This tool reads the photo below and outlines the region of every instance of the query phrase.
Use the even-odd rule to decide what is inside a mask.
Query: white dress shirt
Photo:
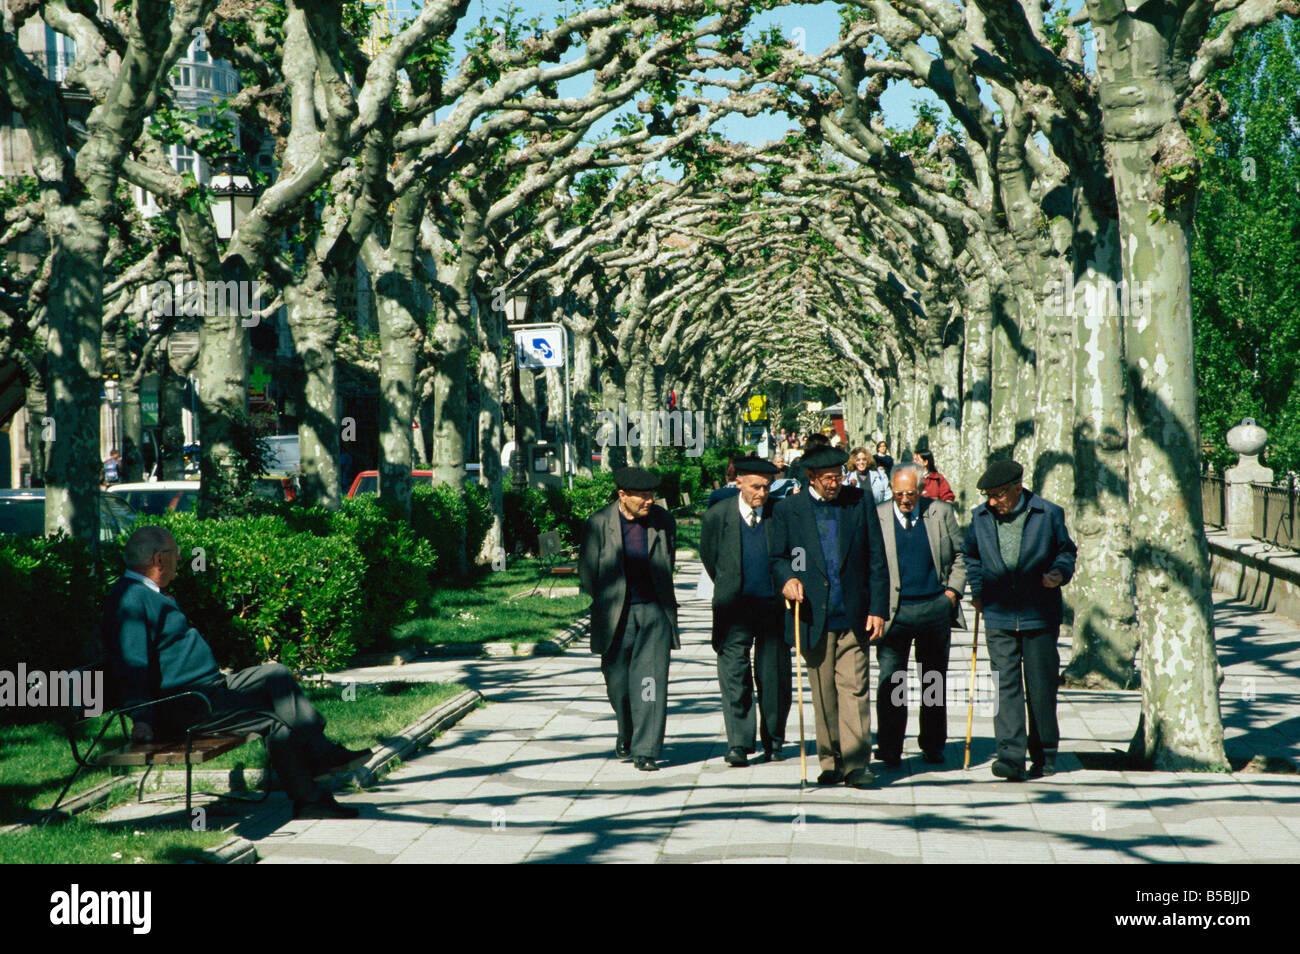
[[[143,583],[157,593],[161,593],[161,589],[154,581],[143,575],[131,570],[126,570],[123,575],[127,578]]]
[[[762,520],[762,513],[747,505],[742,496],[738,494],[737,498],[739,502],[739,511],[743,522],[748,525],[759,525]],[[751,515],[753,516],[753,520],[751,524]]]

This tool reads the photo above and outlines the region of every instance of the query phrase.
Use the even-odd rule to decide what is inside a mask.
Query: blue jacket
[[[1040,578],[1053,568],[1063,574],[1063,585],[1069,582],[1074,572],[1077,548],[1066,530],[1062,508],[1024,489],[1028,510],[1017,567],[1010,568],[1002,561],[995,519],[985,503],[975,507],[963,547],[966,562],[967,580],[972,600],[982,600],[984,621],[989,629],[1022,630],[1058,627],[1063,620],[1061,587],[1045,588]]]
[[[142,583],[123,576],[110,590],[101,623],[101,631],[109,664],[111,697],[115,706],[130,706],[144,703],[197,686],[224,684],[219,668],[207,643],[169,596],[155,592]],[[155,715],[152,708],[138,710],[133,718],[153,725]]]

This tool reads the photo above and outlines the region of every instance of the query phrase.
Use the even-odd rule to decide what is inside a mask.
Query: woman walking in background
[[[924,468],[925,472],[921,495],[935,499],[951,502],[955,501],[955,495],[948,482],[938,470],[933,453],[928,451],[914,453],[913,458],[914,463]]]
[[[866,492],[870,491],[870,469],[872,465],[872,457],[865,447],[857,447],[851,453],[849,465],[851,469],[843,481],[845,485],[853,486]]]

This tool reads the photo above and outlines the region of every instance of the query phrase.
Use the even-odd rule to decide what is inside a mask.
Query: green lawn
[[[97,823],[79,817],[52,823],[46,828],[30,828],[0,835],[0,864],[95,864],[176,863],[191,860],[204,860],[204,850],[216,847],[230,838],[229,834],[218,829],[202,831],[176,828],[141,828],[141,822]]]
[[[701,521],[697,518],[678,518],[676,544],[678,549],[687,549],[695,551],[698,555],[701,530]]]
[[[439,587],[431,602],[433,611],[429,617],[412,620],[395,628],[392,636],[396,648],[415,647],[434,644],[502,641],[515,642],[534,642],[548,638],[586,613],[591,600],[587,595],[547,597],[545,593],[550,581],[544,581],[539,595],[528,596],[538,578],[538,565],[536,560],[516,560],[506,569],[490,573],[471,582],[449,582]],[[578,586],[577,576],[556,578],[555,588]]]
[[[217,829],[199,832],[180,829],[153,829],[143,822],[100,823],[84,816],[53,821],[45,828],[30,828],[0,836],[0,863],[134,863],[137,857],[148,863],[171,863],[202,857],[202,851],[220,844],[229,837]],[[353,749],[382,744],[427,712],[463,691],[463,685],[444,683],[389,683],[378,685],[358,685],[344,697],[345,687],[309,685],[305,690],[327,721],[328,736]],[[66,739],[55,723],[0,727],[0,825],[16,822],[51,804],[74,766]],[[230,768],[240,764],[253,771],[266,764],[265,744],[257,740],[201,766],[205,768]],[[82,773],[73,794],[109,777],[108,770]],[[122,744],[121,731],[115,728],[104,740],[110,748]],[[117,790],[114,802],[134,797],[133,787]],[[173,780],[180,776],[171,768]]]

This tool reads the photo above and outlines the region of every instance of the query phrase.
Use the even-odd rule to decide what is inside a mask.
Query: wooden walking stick
[[[795,659],[797,675],[797,698],[800,740],[799,745],[799,753],[801,773],[801,789],[805,787],[807,782],[807,774],[805,744],[805,729],[802,696],[802,674],[799,603],[795,601],[793,605],[794,615],[795,652]],[[791,607],[791,601],[786,599],[787,608]]]
[[[966,731],[966,743],[963,770],[968,769],[970,761],[970,752],[975,691],[976,665],[980,616],[980,611],[976,610],[972,650],[971,677],[969,692],[968,716]]]

